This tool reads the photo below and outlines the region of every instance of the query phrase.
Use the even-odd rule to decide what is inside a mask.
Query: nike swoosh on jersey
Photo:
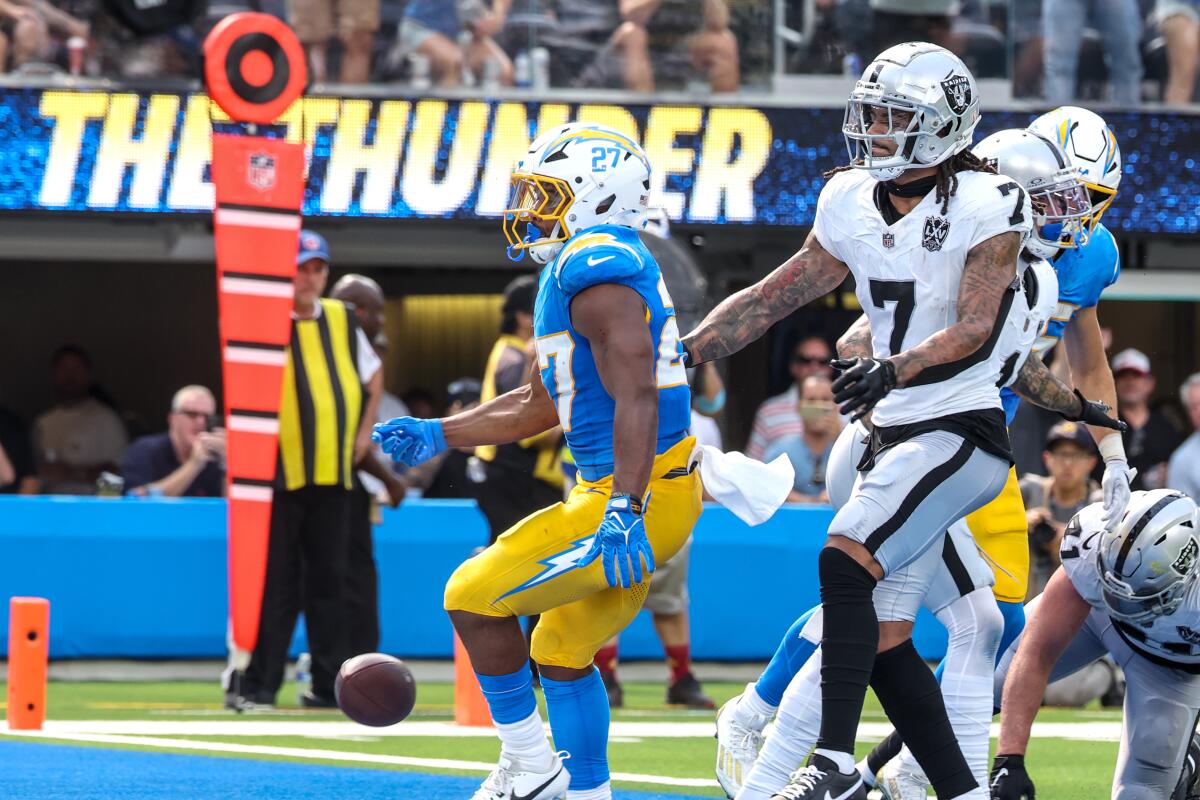
[[[588,266],[595,266],[615,258],[614,254],[601,257],[589,256],[587,263]]]
[[[546,781],[532,791],[526,794],[520,795],[514,791],[512,795],[512,800],[531,800],[536,797],[552,783],[556,780],[564,768],[560,765],[559,770]]]

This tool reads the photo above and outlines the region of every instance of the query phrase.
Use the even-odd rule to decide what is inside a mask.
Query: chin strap
[[[516,245],[510,245],[506,250],[506,254],[509,259],[515,263],[522,261],[525,256],[527,251],[527,247],[518,249]],[[522,243],[528,246],[536,243],[540,237],[540,232],[530,223],[528,222],[526,235]]]

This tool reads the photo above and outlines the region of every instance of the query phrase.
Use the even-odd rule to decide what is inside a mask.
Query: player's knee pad
[[[826,546],[820,551],[818,565],[822,603],[827,609],[832,603],[860,600],[865,595],[869,597],[877,582],[870,572],[844,551],[834,547]]]

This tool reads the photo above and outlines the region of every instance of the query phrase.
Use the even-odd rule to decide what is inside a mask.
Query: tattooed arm
[[[924,370],[930,367],[956,361],[978,350],[988,338],[996,322],[1003,296],[1015,278],[1015,267],[1022,237],[1019,232],[1006,232],[981,241],[969,251],[961,279],[957,301],[957,321],[913,347],[892,357],[896,370],[898,385],[903,387]]]
[[[865,358],[871,357],[873,353],[871,332],[868,316],[864,312],[837,341],[836,346],[838,357],[842,359]]]
[[[1012,386],[1014,391],[1037,405],[1068,417],[1076,417],[1082,412],[1082,402],[1073,389],[1051,372],[1038,354],[1030,353]]]
[[[708,314],[702,323],[682,340],[690,366],[725,357],[738,351],[751,342],[761,337],[774,323],[801,306],[830,292],[842,283],[848,272],[846,265],[824,249],[811,231],[802,248],[794,255],[759,282],[727,298]]]

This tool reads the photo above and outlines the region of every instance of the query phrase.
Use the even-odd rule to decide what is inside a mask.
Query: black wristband
[[[641,499],[625,492],[613,492],[610,496],[610,502],[615,499],[624,498],[629,501],[629,509],[633,514],[642,515],[642,503]]]
[[[996,754],[994,761],[995,765],[1009,765],[1020,768],[1024,767],[1024,754]]]

